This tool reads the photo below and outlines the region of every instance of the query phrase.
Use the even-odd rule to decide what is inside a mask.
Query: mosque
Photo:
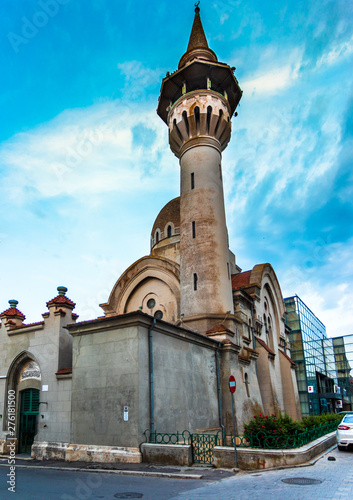
[[[159,213],[152,227],[150,254],[133,263],[116,282],[106,303],[100,304],[105,314],[93,320],[78,322],[74,302],[68,298],[66,287],[58,287],[58,295],[47,302],[47,311],[40,322],[27,325],[15,299],[1,314],[0,382],[2,398],[0,402],[1,427],[0,452],[7,453],[10,441],[15,441],[19,453],[31,452],[35,458],[60,458],[68,460],[141,461],[140,445],[145,441],[145,431],[160,432],[189,431],[193,432],[232,431],[232,417],[228,378],[232,374],[237,382],[234,400],[237,432],[256,413],[272,414],[285,411],[297,420],[301,416],[294,364],[290,356],[285,320],[285,307],[280,286],[272,266],[268,263],[255,265],[252,270],[241,272],[229,247],[224,202],[221,157],[231,137],[231,121],[243,93],[231,67],[220,61],[208,45],[197,6],[188,46],[175,72],[166,75],[162,82],[157,113],[169,128],[169,145],[180,164],[180,196],[170,201]],[[15,413],[9,400],[15,396]]]

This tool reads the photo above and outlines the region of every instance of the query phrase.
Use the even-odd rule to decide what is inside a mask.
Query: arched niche
[[[3,432],[8,430],[8,417],[9,413],[8,402],[8,394],[15,395],[15,413],[16,418],[15,422],[15,438],[20,442],[23,435],[23,413],[21,403],[22,396],[31,393],[31,406],[32,404],[32,397],[34,393],[39,403],[39,396],[41,388],[41,373],[40,366],[34,355],[27,351],[23,351],[15,357],[8,370],[4,404]],[[38,414],[39,410],[39,406],[36,402],[35,406],[36,410],[34,413]],[[32,433],[31,439],[34,439],[34,433]]]

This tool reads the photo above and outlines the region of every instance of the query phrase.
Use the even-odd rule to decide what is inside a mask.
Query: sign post
[[[231,395],[232,414],[233,422],[233,426],[234,446],[235,466],[236,469],[237,467],[237,455],[236,445],[235,424],[235,418],[234,407],[233,394],[235,393],[236,389],[236,383],[235,379],[233,375],[232,374],[229,378],[228,382]]]

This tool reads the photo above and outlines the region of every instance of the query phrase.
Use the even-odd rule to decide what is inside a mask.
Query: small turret
[[[58,295],[54,298],[47,302],[46,304],[49,310],[55,307],[55,311],[63,307],[72,310],[74,309],[76,304],[66,296],[67,288],[63,286],[59,286],[58,288],[57,286]]]
[[[8,301],[8,302],[10,306],[11,307],[4,311],[0,314],[0,318],[4,321],[5,325],[6,326],[11,327],[17,326],[21,326],[24,320],[25,320],[25,316],[21,311],[17,309],[18,301],[13,299]]]

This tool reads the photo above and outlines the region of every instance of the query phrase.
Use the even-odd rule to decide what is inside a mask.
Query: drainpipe
[[[216,351],[216,363],[217,381],[218,397],[219,417],[220,425],[222,428],[222,443],[226,433],[225,432],[225,428],[223,424],[222,407],[222,403],[221,384],[220,379],[219,358],[219,350],[222,345],[221,343],[218,343]]]
[[[152,441],[153,443],[155,438],[154,434],[155,432],[154,425],[154,389],[153,382],[154,384],[153,377],[153,328],[156,323],[156,318],[153,318],[153,321],[149,329],[149,384],[150,392],[149,390],[150,400],[150,428]]]

